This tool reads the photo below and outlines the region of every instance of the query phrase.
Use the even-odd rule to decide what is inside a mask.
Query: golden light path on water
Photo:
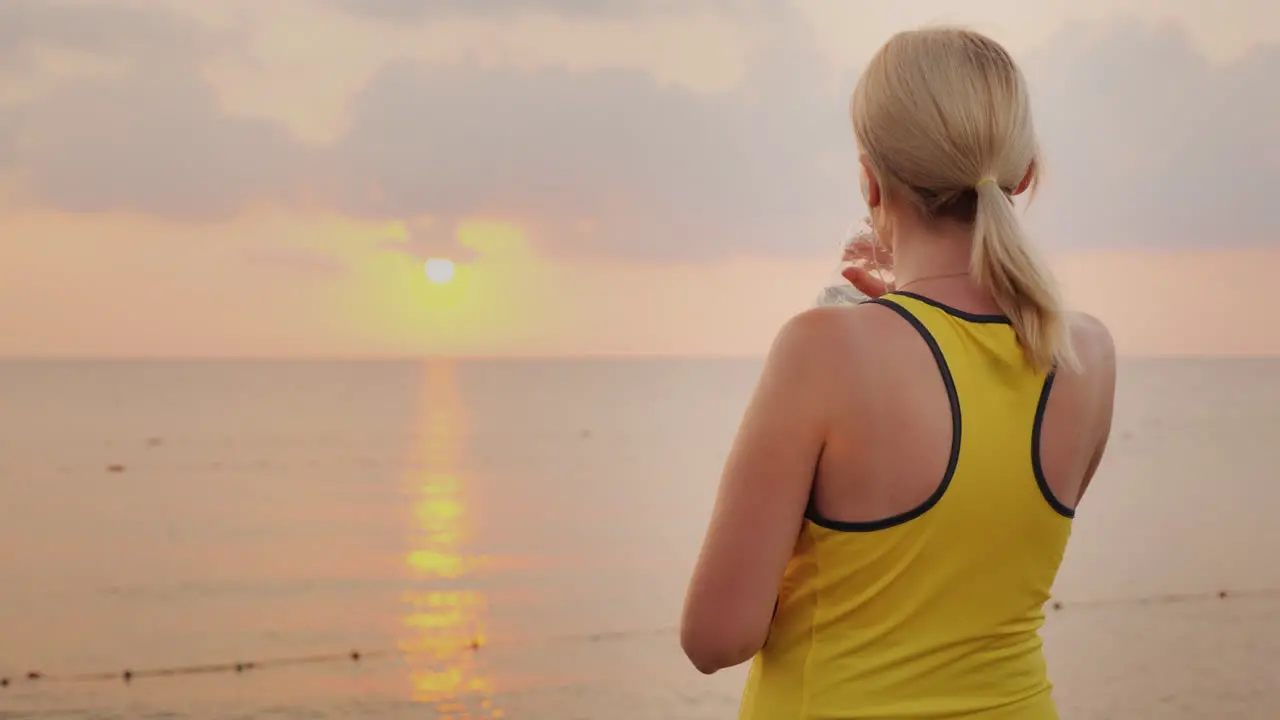
[[[465,550],[471,530],[468,484],[459,467],[467,431],[464,408],[458,393],[455,363],[447,360],[434,360],[425,364],[420,409],[421,424],[405,480],[407,497],[411,503],[405,568],[415,587],[401,597],[406,610],[399,645],[407,659],[413,700],[433,705],[441,720],[502,719],[503,711],[495,705],[496,680],[482,664],[489,598],[469,581],[478,566],[477,559]]]

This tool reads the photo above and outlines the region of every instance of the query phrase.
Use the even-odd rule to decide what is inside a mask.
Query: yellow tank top
[[[1006,317],[964,313],[911,293],[898,292],[873,301],[896,311],[920,333],[933,352],[951,402],[954,438],[948,468],[935,493],[916,509],[876,522],[848,523],[825,520],[811,507],[784,577],[768,640],[752,664],[740,708],[741,720],[972,718],[976,720],[1056,720],[1038,632],[1044,620],[1043,609],[1067,545],[1073,511],[1055,499],[1045,482],[1039,461],[1039,430],[1053,375],[1038,372],[1026,360]]]

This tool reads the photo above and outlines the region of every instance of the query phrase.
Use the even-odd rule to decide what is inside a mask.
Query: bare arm
[[[686,655],[701,672],[709,673],[747,661],[762,647],[767,636],[781,579],[798,537],[828,422],[823,378],[829,378],[830,334],[841,325],[839,308],[810,309],[786,323],[776,339],[725,466],[708,531],[686,596],[680,639]]]
[[[1087,368],[1100,374],[1096,386],[1095,406],[1100,414],[1098,426],[1099,432],[1096,442],[1096,448],[1087,468],[1076,501],[1077,506],[1088,488],[1105,454],[1112,426],[1117,367],[1116,352],[1113,339],[1105,325],[1093,316],[1079,314],[1072,320],[1076,346],[1087,353]]]

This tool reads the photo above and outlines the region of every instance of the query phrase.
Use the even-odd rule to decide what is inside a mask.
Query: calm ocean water
[[[741,669],[704,679],[682,660],[674,630],[683,590],[704,526],[724,454],[760,365],[753,361],[617,361],[359,363],[211,362],[0,362],[0,678],[0,718],[609,718],[726,718],[735,714]],[[1112,449],[1079,516],[1044,635],[1063,718],[1280,718],[1280,471],[1280,360],[1132,360],[1123,364]],[[240,662],[248,668],[165,677],[145,676],[147,670]],[[272,666],[291,657],[315,662]]]

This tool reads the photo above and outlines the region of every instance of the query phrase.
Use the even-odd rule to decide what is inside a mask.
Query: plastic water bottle
[[[856,305],[869,298],[843,277],[842,272],[856,263],[843,259],[845,251],[857,242],[871,237],[872,230],[864,221],[850,226],[845,238],[840,244],[841,262],[835,269],[816,299],[816,306]]]

